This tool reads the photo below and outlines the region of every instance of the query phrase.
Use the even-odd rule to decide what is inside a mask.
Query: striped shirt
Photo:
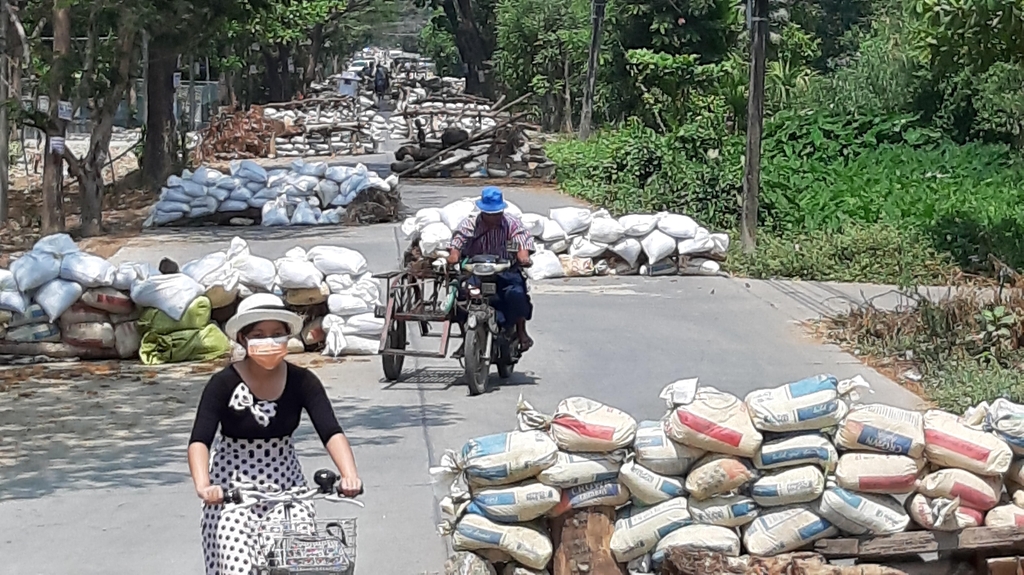
[[[480,225],[480,216],[466,218],[460,225],[454,234],[451,243],[451,248],[459,250],[465,258],[480,255],[490,255],[512,259],[510,255],[524,249],[532,252],[534,248],[533,238],[529,232],[523,225],[520,218],[504,212],[502,225],[490,229],[486,229]]]

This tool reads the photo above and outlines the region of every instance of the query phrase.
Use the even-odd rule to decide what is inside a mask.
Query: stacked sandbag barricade
[[[962,417],[940,410],[914,411],[861,401],[871,388],[860,376],[844,381],[823,374],[781,386],[753,391],[743,399],[688,378],[667,386],[660,395],[670,410],[659,420],[637,421],[619,410],[578,396],[561,401],[552,417],[544,416],[520,399],[518,430],[470,440],[459,453],[448,452],[433,472],[450,491],[442,506],[442,533],[451,536],[456,555],[449,563],[450,574],[473,564],[495,574],[512,565],[538,574],[551,568],[553,526],[559,517],[587,505],[615,507],[617,518],[607,546],[617,563],[632,573],[655,572],[670,553],[685,552],[772,558],[810,547],[818,540],[841,536],[886,536],[914,529],[954,531],[977,526],[1024,526],[1024,407],[1001,399],[975,407]]]
[[[287,169],[265,169],[252,160],[231,161],[229,174],[205,166],[169,178],[144,226],[151,227],[213,222],[226,223],[239,218],[266,226],[309,225],[337,225],[349,220],[345,209],[373,196],[374,203],[380,203],[380,196],[387,196],[388,200],[383,202],[388,213],[398,213],[398,177],[393,175],[384,180],[361,164],[354,166],[329,166],[324,162],[309,163],[297,158]],[[380,214],[387,221],[394,216]]]
[[[712,233],[688,216],[668,213],[649,215],[628,215],[615,219],[605,210],[592,211],[586,208],[570,207],[552,209],[547,216],[524,212],[509,201],[506,212],[518,217],[533,236],[536,250],[533,256],[533,265],[526,272],[532,280],[613,275],[718,275],[729,248],[730,237],[724,233]],[[417,246],[424,258],[446,257],[452,235],[465,218],[478,216],[474,198],[463,198],[440,208],[424,208],[402,222],[401,231],[406,240]]]
[[[384,322],[373,315],[381,295],[360,252],[338,246],[318,246],[307,251],[297,247],[275,261],[251,254],[246,241],[235,237],[227,250],[211,253],[182,265],[179,272],[162,274],[145,264],[127,263],[116,266],[100,257],[80,251],[69,236],[60,234],[41,238],[31,250],[14,260],[9,269],[0,271],[0,355],[40,355],[61,358],[101,359],[126,359],[136,357],[148,365],[219,359],[236,350],[221,329],[237,308],[239,300],[256,293],[272,293],[283,298],[289,307],[304,318],[304,329],[288,344],[291,352],[320,351],[332,357],[377,353]]]
[[[384,141],[382,127],[386,127],[386,120],[378,113],[375,101],[367,96],[361,95],[355,98],[333,96],[275,104],[264,109],[265,117],[283,122],[300,130],[299,134],[275,138],[274,151],[278,157],[295,157],[359,155],[377,152],[376,144]]]

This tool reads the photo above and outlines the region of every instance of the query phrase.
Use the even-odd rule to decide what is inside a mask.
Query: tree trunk
[[[0,58],[0,226],[6,226],[8,217],[9,161],[9,149],[10,127],[8,119],[7,107],[1,104],[9,99],[10,58]],[[7,17],[8,5],[8,0],[0,0],[0,46],[6,50],[7,44],[7,32],[9,18]]]
[[[610,541],[614,529],[615,511],[610,507],[596,507],[569,511],[551,521],[551,530],[554,548],[553,567],[553,575],[621,575],[625,572],[616,562],[610,549]]]
[[[52,73],[53,81],[50,88],[49,99],[48,121],[44,153],[44,172],[43,176],[41,233],[47,235],[65,230],[62,183],[63,169],[63,160],[61,154],[52,152],[53,138],[63,138],[66,130],[65,122],[57,117],[58,102],[63,99],[67,90],[65,80],[68,75],[68,64],[67,59],[70,53],[71,38],[70,33],[70,9],[62,4],[59,0],[55,0],[53,10],[53,53],[54,59]]]
[[[292,53],[290,46],[285,45],[281,45],[279,51],[279,62],[281,71],[282,83],[282,92],[280,101],[284,102],[291,101],[294,97],[294,74],[289,68],[288,63]]]
[[[144,179],[152,189],[158,189],[178,165],[176,138],[174,131],[174,106],[175,92],[173,81],[177,60],[177,53],[172,39],[165,36],[157,36],[151,39],[149,47],[149,55],[147,91],[147,112],[146,137],[144,145],[143,170]]]
[[[563,131],[568,134],[572,134],[574,131],[572,120],[572,103],[570,73],[570,63],[568,53],[563,51],[563,70],[564,92],[563,104],[564,108],[563,115]]]
[[[601,31],[605,14],[606,0],[592,0],[592,33],[588,56],[588,64],[586,81],[583,98],[580,127],[580,139],[585,140],[589,138],[592,128],[593,105],[598,63],[598,58],[601,41]]]
[[[316,24],[313,28],[310,35],[311,45],[309,49],[308,58],[304,71],[302,88],[304,92],[308,91],[312,83],[317,80],[317,67],[322,49],[323,43],[323,24]]]
[[[751,22],[751,61],[748,100],[748,116],[745,164],[741,213],[741,241],[744,252],[753,253],[756,248],[756,233],[759,198],[759,183],[761,152],[761,139],[763,124],[764,92],[766,57],[766,47],[768,32],[768,0],[754,0]]]
[[[443,6],[445,13],[454,32],[456,44],[463,62],[466,66],[466,92],[473,95],[477,95],[489,98],[493,97],[493,89],[488,78],[485,62],[489,61],[493,52],[493,48],[487,40],[477,25],[471,0],[446,0]]]
[[[264,50],[263,54],[266,68],[265,81],[268,91],[268,100],[271,102],[280,102],[284,101],[283,94],[283,85],[279,68],[280,61],[278,56],[272,53],[268,50]]]

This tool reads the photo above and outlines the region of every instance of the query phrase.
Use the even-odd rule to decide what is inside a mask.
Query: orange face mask
[[[271,370],[279,366],[288,354],[288,346],[289,336],[281,336],[283,337],[253,339],[248,341],[247,348],[247,354],[255,363],[264,369]]]

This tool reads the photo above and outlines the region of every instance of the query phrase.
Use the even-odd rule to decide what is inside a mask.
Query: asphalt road
[[[553,281],[532,285],[537,316],[530,326],[537,345],[523,360],[514,378],[486,396],[471,398],[460,384],[457,362],[407,360],[405,381],[392,385],[384,383],[378,358],[351,358],[317,367],[351,440],[366,488],[365,509],[357,513],[360,524],[358,572],[364,575],[402,575],[439,572],[447,552],[435,530],[438,489],[431,484],[428,469],[446,449],[459,449],[468,438],[512,429],[519,395],[546,412],[567,396],[582,395],[616,406],[644,419],[660,418],[666,408],[657,395],[664,385],[682,377],[700,376],[701,381],[738,395],[826,371],[845,378],[862,372],[875,387],[873,400],[910,407],[918,404],[915,397],[835,348],[810,339],[796,322],[857,300],[863,290],[878,294],[881,288],[749,281],[714,277],[633,277]],[[202,572],[199,530],[200,508],[187,474],[185,446],[193,412],[206,376],[169,371],[152,385],[124,379],[86,391],[74,382],[49,383],[34,397],[0,396],[0,482],[0,574],[130,574],[165,575]],[[212,229],[151,232],[130,243],[113,259],[157,262],[166,255],[182,262],[227,245],[236,232],[249,241],[253,252],[273,259],[296,245],[338,244],[363,251],[375,272],[396,267],[401,249],[395,224],[362,228],[314,229]],[[412,208],[436,206],[478,190],[418,185],[405,188],[405,199]],[[530,212],[571,203],[553,192],[510,188],[506,197]],[[307,421],[297,434],[307,476],[328,462]],[[320,506],[320,514],[349,514],[349,508]]]

